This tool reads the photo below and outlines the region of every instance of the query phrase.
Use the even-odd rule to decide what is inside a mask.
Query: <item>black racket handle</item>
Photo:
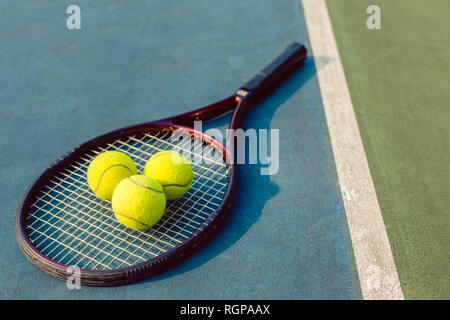
[[[301,66],[307,55],[307,49],[301,44],[294,42],[287,46],[283,53],[279,55],[276,59],[244,85],[241,89],[251,92],[254,97],[256,96],[260,98],[269,93],[283,80],[294,71]]]

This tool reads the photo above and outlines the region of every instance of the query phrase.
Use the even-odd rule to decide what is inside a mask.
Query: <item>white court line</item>
[[[365,299],[404,299],[400,283],[387,234],[364,150],[341,62],[326,5],[324,0],[302,0],[305,18],[317,72],[318,79],[340,185],[343,192],[343,199],[363,297]]]

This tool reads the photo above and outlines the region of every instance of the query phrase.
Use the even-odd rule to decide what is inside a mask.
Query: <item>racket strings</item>
[[[156,133],[130,136],[126,139],[119,139],[102,147],[91,150],[70,166],[49,180],[31,207],[26,226],[29,238],[37,250],[52,260],[64,265],[75,265],[82,269],[107,270],[128,267],[156,257],[172,249],[186,241],[210,215],[220,207],[227,191],[229,170],[224,162],[221,154],[210,144],[203,143],[200,136],[192,136],[192,140],[179,144],[170,141],[171,132],[167,130]],[[191,161],[194,173],[192,186],[183,197],[174,201],[168,201],[163,218],[153,227],[145,231],[133,230],[125,227],[116,220],[108,201],[97,198],[89,188],[86,179],[86,174],[89,163],[99,153],[109,150],[117,150],[127,153],[135,162],[139,172],[143,172],[144,165],[151,155],[157,152],[175,148],[201,162]]]

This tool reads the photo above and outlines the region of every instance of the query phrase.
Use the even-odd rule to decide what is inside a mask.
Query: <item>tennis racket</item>
[[[231,96],[202,108],[162,120],[131,126],[110,132],[87,142],[66,153],[47,168],[25,193],[16,213],[15,228],[19,247],[27,258],[41,270],[58,279],[65,280],[72,276],[73,266],[78,268],[81,285],[102,286],[115,286],[137,282],[165,271],[191,255],[210,239],[223,224],[231,210],[236,183],[236,171],[233,150],[229,150],[213,138],[193,129],[195,120],[206,121],[233,111],[229,128],[236,129],[246,112],[268,94],[287,77],[302,65],[307,53],[303,45],[293,42],[270,64]],[[194,176],[191,188],[184,196],[174,201],[169,201],[162,219],[153,227],[143,231],[129,229],[115,219],[109,202],[97,198],[88,187],[86,174],[89,163],[99,153],[109,150],[118,150],[127,154],[135,161],[138,171],[142,172],[146,162],[151,155],[159,151],[172,149],[175,145],[171,135],[180,128],[189,134],[193,147],[177,146],[194,157],[207,158],[198,163],[192,162]]]

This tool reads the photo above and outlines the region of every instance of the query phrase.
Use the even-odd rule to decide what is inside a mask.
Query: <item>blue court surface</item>
[[[87,140],[117,128],[178,114],[214,102],[231,94],[275,57],[289,43],[295,41],[309,45],[302,7],[298,1],[241,0],[223,1],[216,0],[76,1],[81,8],[82,30],[68,30],[66,9],[72,1],[34,1],[25,3],[5,0],[0,3],[0,25],[2,32],[0,55],[0,82],[1,186],[0,201],[3,217],[0,221],[0,238],[3,249],[0,258],[0,298],[7,299],[360,299],[361,292],[317,78],[313,55],[308,57],[304,66],[277,90],[248,114],[243,128],[279,129],[280,139],[279,172],[272,176],[260,175],[261,165],[240,165],[238,171],[238,195],[231,217],[217,236],[194,256],[164,274],[133,285],[110,288],[83,287],[79,290],[69,290],[64,282],[50,277],[32,265],[24,256],[17,245],[14,229],[15,212],[23,194],[44,169],[62,154]],[[226,126],[229,119],[217,119],[212,125]]]

